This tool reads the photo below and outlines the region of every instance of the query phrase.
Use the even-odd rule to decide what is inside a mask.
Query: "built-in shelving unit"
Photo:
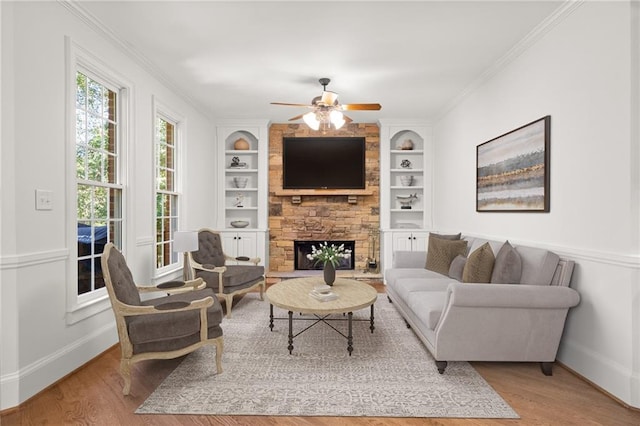
[[[226,124],[220,124],[217,129],[219,161],[219,206],[216,223],[223,239],[223,246],[228,255],[239,250],[249,252],[235,254],[252,257],[261,257],[263,265],[266,261],[267,222],[267,180],[268,168],[267,157],[268,135],[268,122],[245,122],[236,121]],[[234,242],[233,246],[224,243]],[[237,145],[238,140],[244,141]],[[243,244],[236,244],[239,240]]]
[[[428,124],[417,122],[404,122],[392,120],[380,120],[380,127],[381,158],[380,177],[381,208],[382,258],[383,267],[390,267],[393,250],[415,250],[424,248],[423,241],[431,226],[432,178],[432,160],[431,129]]]

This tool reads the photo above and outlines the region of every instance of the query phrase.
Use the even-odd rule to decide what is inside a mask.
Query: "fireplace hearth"
[[[312,253],[312,245],[318,246],[326,241],[315,240],[294,240],[294,262],[295,270],[319,270],[323,269],[323,264],[314,264],[314,261],[308,259],[307,255]],[[332,244],[339,245],[344,244],[345,249],[351,250],[351,254],[350,258],[344,259],[340,259],[340,262],[336,268],[338,270],[355,270],[355,241],[327,240],[326,242],[330,245]]]

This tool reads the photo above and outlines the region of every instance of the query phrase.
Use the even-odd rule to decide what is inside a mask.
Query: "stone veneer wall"
[[[330,130],[325,133],[314,131],[303,124],[272,124],[269,132],[269,270],[275,272],[289,272],[294,270],[294,259],[293,240],[354,240],[356,253],[355,264],[356,270],[365,270],[370,248],[371,232],[376,236],[375,251],[375,259],[379,260],[379,238],[380,218],[379,214],[380,194],[379,180],[380,170],[379,127],[375,124],[351,123],[338,130]],[[356,204],[348,204],[347,195],[302,195],[302,203],[293,205],[290,196],[276,196],[274,192],[282,190],[282,137],[305,137],[307,136],[342,136],[365,137],[366,149],[365,160],[366,188],[372,191],[373,195],[358,195]],[[329,173],[339,173],[339,169],[335,171],[328,170]]]

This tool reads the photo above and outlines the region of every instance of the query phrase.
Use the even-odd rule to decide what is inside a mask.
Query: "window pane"
[[[93,217],[99,225],[105,225],[108,217],[108,205],[107,188],[101,187],[95,187],[94,190]]]
[[[78,220],[83,219],[89,219],[93,216],[91,215],[92,193],[92,187],[85,185],[77,185],[77,216]]]
[[[122,221],[111,221],[109,224],[109,242],[112,242],[118,249],[122,249]]]
[[[78,294],[82,294],[87,293],[91,291],[92,274],[91,263],[91,259],[85,259],[83,260],[78,260]]]
[[[87,158],[87,148],[82,145],[76,145],[76,177],[80,179],[87,179],[87,166],[86,162]]]
[[[86,107],[86,99],[87,79],[85,75],[81,73],[77,73],[76,78],[76,108],[84,110]]]
[[[88,169],[87,174],[88,179],[98,182],[106,182],[106,179],[102,179],[105,173],[105,160],[106,154],[92,149],[88,149],[87,160],[87,165]]]
[[[87,109],[93,114],[98,117],[102,115],[101,111],[102,107],[102,86],[98,83],[90,79],[88,81],[88,100]]]
[[[110,203],[110,212],[109,217],[113,219],[122,219],[122,192],[120,189],[112,188],[109,189]]]

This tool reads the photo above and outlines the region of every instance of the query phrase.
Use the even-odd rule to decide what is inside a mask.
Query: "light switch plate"
[[[52,191],[48,190],[36,190],[36,210],[52,210],[52,199],[53,195]]]

